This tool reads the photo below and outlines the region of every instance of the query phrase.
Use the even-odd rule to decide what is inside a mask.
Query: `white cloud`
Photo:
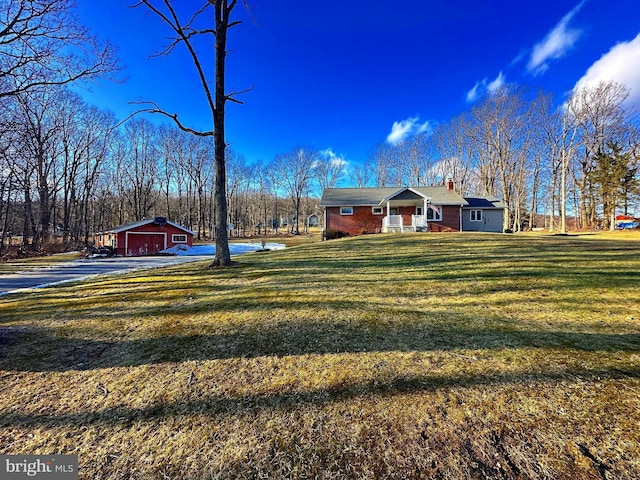
[[[337,167],[345,167],[348,163],[343,157],[336,154],[331,148],[327,148],[319,153],[325,158],[329,160],[332,166]]]
[[[466,99],[468,103],[473,103],[481,97],[488,93],[493,94],[502,88],[506,83],[506,77],[501,71],[495,79],[490,82],[485,78],[482,80],[477,82],[472,89],[468,91],[466,95]]]
[[[630,95],[626,102],[630,105],[640,106],[640,33],[635,38],[627,42],[621,42],[616,45],[599,59],[588,69],[586,73],[576,84],[575,89],[591,85],[595,85],[602,82],[612,81],[626,85],[630,90]]]
[[[476,83],[472,89],[467,92],[466,97],[467,102],[472,103],[476,101],[480,96],[480,89],[483,89],[483,85],[486,86],[486,79],[485,79],[481,82],[476,82]]]
[[[535,75],[543,73],[549,68],[549,62],[560,58],[566,54],[575,44],[581,35],[583,30],[570,27],[569,23],[582,7],[586,0],[584,0],[561,19],[561,20],[545,37],[545,38],[534,46],[527,66],[527,70]]]
[[[433,128],[428,121],[420,123],[419,117],[415,116],[398,122],[393,123],[391,131],[387,137],[387,142],[394,145],[399,143],[411,136],[426,132],[430,132]]]
[[[496,79],[495,79],[487,85],[487,88],[488,92],[492,94],[496,92],[505,85],[506,79],[506,78],[501,71]]]

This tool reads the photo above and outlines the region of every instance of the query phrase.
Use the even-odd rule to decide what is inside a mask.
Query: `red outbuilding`
[[[140,256],[154,254],[162,250],[181,244],[192,246],[194,233],[189,230],[162,217],[155,218],[124,225],[105,231],[97,233],[95,239],[96,247],[111,247],[118,256]]]

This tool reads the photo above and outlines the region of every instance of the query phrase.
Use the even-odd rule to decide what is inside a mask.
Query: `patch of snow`
[[[215,255],[215,244],[196,245],[192,247],[184,244],[180,244],[173,247],[163,250],[159,253],[171,255],[184,256],[200,256]],[[285,244],[269,243],[265,244],[263,248],[262,243],[241,243],[229,244],[230,253],[232,256],[256,251],[264,249],[269,250],[280,250],[285,248]]]

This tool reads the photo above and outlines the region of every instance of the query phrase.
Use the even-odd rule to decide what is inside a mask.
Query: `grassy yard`
[[[239,256],[235,267],[209,271],[204,262],[47,289],[0,299],[0,454],[78,453],[82,479],[352,478],[435,479],[640,479],[640,239],[637,235],[533,236],[450,234],[408,234],[367,236],[298,246],[281,251]]]
[[[0,262],[0,274],[6,274],[27,271],[55,265],[79,259],[83,256],[77,252],[68,253],[53,255],[49,255],[17,259],[12,259],[6,262]]]

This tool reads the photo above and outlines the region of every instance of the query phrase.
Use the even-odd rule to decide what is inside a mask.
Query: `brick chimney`
[[[453,179],[450,177],[449,176],[446,180],[446,186],[448,191],[453,191],[455,187]]]

